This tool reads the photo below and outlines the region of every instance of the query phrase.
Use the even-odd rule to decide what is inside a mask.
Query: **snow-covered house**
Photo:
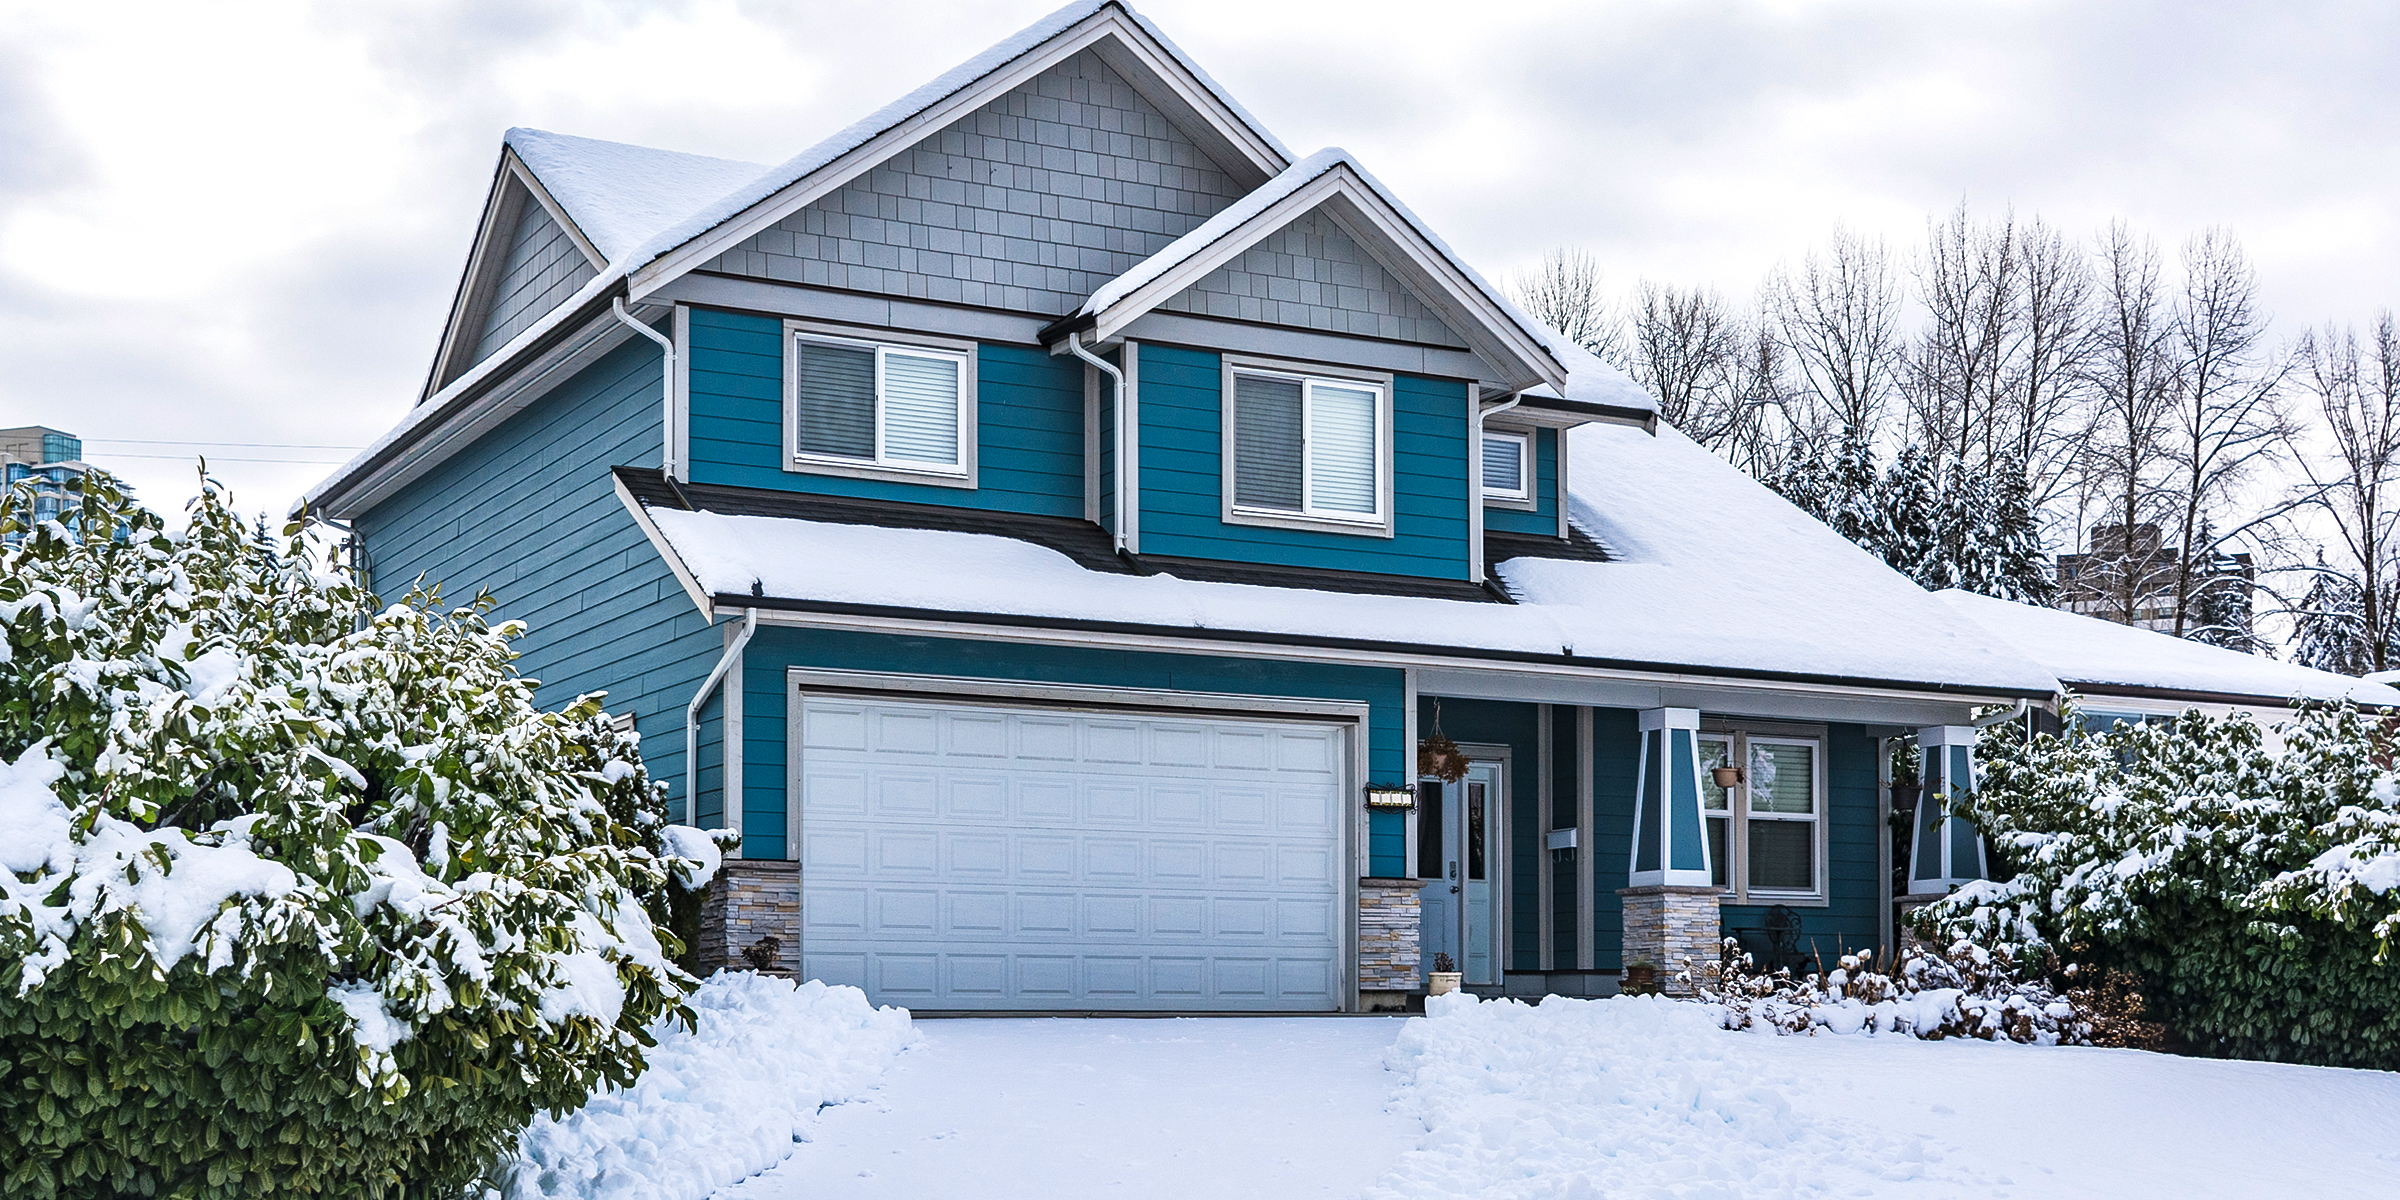
[[[1905,733],[1963,755],[1978,709],[2053,696],[2056,675],[1678,435],[1625,378],[1522,315],[1350,154],[1290,150],[1142,16],[1114,0],[1074,4],[784,163],[766,167],[512,129],[424,395],[395,430],[311,492],[311,509],[351,524],[375,583],[389,594],[422,576],[531,622],[522,664],[557,697],[605,689],[692,820],[744,835],[710,915],[710,955],[778,934],[789,967],[921,1009],[1346,1010],[1392,1002],[1444,954],[1482,991],[1604,993],[1627,960],[1661,961],[1790,905],[1817,949],[1872,947],[1889,935],[1882,740]],[[1463,778],[1421,777],[1417,748],[1437,732],[1463,749]]]

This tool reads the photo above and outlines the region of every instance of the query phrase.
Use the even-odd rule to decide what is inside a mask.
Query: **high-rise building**
[[[0,429],[0,485],[12,493],[28,483],[33,496],[32,519],[36,521],[58,519],[77,510],[81,491],[73,486],[85,474],[81,440],[77,436],[40,425]],[[20,534],[10,533],[9,540],[16,541]]]
[[[2176,575],[2184,550],[2165,544],[2159,525],[2145,522],[2128,529],[2124,524],[2101,524],[2090,529],[2088,553],[2058,555],[2059,607],[2083,614],[2162,632],[2175,632],[2177,625]],[[2182,628],[2187,635],[2201,627],[2221,631],[2209,641],[2246,638],[2250,634],[2254,567],[2250,553],[2206,553],[2195,567]]]

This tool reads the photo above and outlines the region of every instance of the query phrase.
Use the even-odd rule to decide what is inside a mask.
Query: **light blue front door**
[[[1419,786],[1418,876],[1428,881],[1422,891],[1421,960],[1426,973],[1435,969],[1436,955],[1447,955],[1470,985],[1498,985],[1499,979],[1494,948],[1494,879],[1498,872],[1497,835],[1503,767],[1499,762],[1474,761],[1464,779],[1454,784],[1425,779]]]

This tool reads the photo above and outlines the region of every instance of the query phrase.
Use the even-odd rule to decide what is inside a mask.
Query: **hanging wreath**
[[[1420,776],[1436,778],[1446,783],[1456,783],[1466,776],[1468,769],[1468,758],[1456,743],[1441,731],[1440,704],[1437,699],[1434,711],[1433,732],[1421,741],[1417,751],[1417,768]]]

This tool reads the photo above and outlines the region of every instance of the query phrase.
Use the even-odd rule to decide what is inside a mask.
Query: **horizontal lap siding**
[[[584,692],[606,691],[611,711],[633,710],[652,775],[673,781],[676,801],[682,799],[682,712],[721,644],[616,497],[608,469],[616,465],[658,466],[661,451],[658,352],[644,339],[615,350],[361,517],[354,523],[371,559],[373,585],[390,602],[421,577],[454,604],[489,591],[497,618],[527,621],[517,666],[525,676],[542,681],[538,702],[556,709]]]
[[[1083,365],[1032,347],[986,344],[977,348],[977,487],[971,489],[875,480],[784,470],[784,359],[781,321],[765,317],[695,308],[691,313],[690,442],[692,482],[1072,517],[1083,516]]]
[[[768,627],[760,629],[744,655],[744,855],[762,858],[784,857],[788,782],[786,671],[793,666],[1132,688],[1363,701],[1369,704],[1370,778],[1377,782],[1404,779],[1401,673],[1396,669],[1293,663],[1068,647],[1046,647],[907,636]],[[1370,872],[1380,876],[1402,874],[1404,828],[1397,813],[1372,813],[1369,834]]]
[[[1635,710],[1599,708],[1593,709],[1593,807],[1594,929],[1595,969],[1614,970],[1621,969],[1623,928],[1621,888],[1627,887],[1638,776],[1639,735]]]
[[[1538,535],[1553,535],[1557,533],[1556,506],[1557,431],[1549,429],[1534,430],[1535,462],[1534,499],[1537,507],[1532,511],[1495,507],[1486,507],[1486,528],[1499,531]]]
[[[1150,554],[1442,578],[1466,577],[1465,384],[1401,375],[1394,380],[1395,535],[1391,538],[1228,524],[1222,520],[1222,360],[1214,353],[1145,344],[1139,349],[1141,551]]]

